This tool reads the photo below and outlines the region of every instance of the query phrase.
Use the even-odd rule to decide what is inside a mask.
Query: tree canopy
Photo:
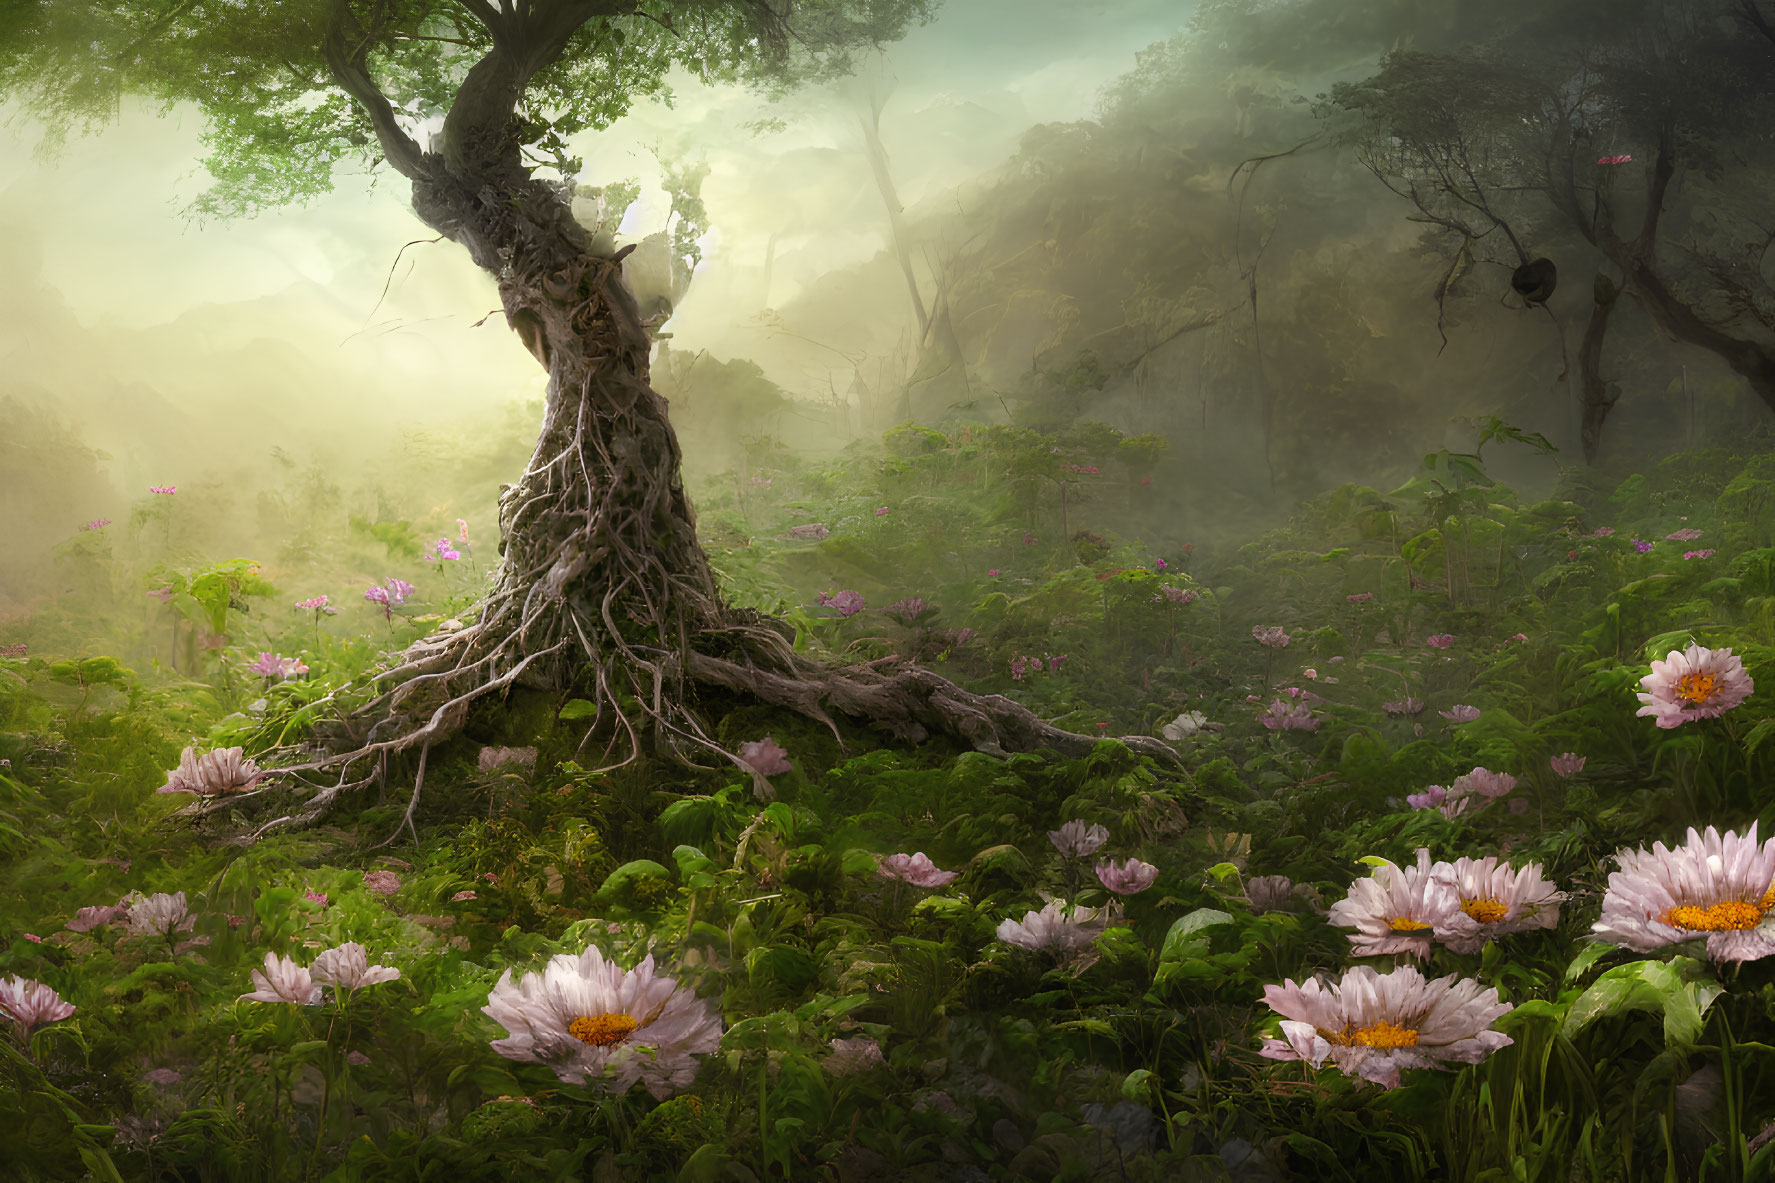
[[[411,177],[434,144],[419,144],[416,131],[429,120],[446,119],[437,149],[460,160],[468,142],[491,121],[514,123],[523,164],[570,178],[580,170],[566,142],[579,132],[607,127],[641,98],[669,97],[668,73],[677,66],[700,78],[775,90],[846,72],[857,49],[880,45],[933,15],[935,0],[24,0],[0,14],[0,94],[47,126],[46,149],[113,119],[124,94],[199,106],[208,121],[204,137],[213,184],[194,206],[196,214],[248,215],[327,192],[339,164],[388,165]]]

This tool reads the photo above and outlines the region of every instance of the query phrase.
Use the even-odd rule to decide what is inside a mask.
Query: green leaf
[[[1584,976],[1597,961],[1615,950],[1615,946],[1602,942],[1594,942],[1585,946],[1573,959],[1564,972],[1564,982],[1571,983]]]
[[[1147,1100],[1156,1079],[1155,1074],[1146,1069],[1136,1069],[1126,1076],[1120,1089],[1125,1099],[1135,1102],[1143,1102]]]
[[[1700,1035],[1705,1011],[1723,990],[1703,963],[1688,957],[1673,957],[1669,962],[1637,961],[1607,971],[1569,1007],[1562,1033],[1571,1038],[1596,1019],[1633,1010],[1655,1010],[1663,1013],[1666,1043],[1691,1045]]]
[[[1197,909],[1175,921],[1167,933],[1160,952],[1160,962],[1174,961],[1199,954],[1197,934],[1209,927],[1232,923],[1236,918],[1225,912],[1206,907]]]
[[[588,700],[576,698],[569,700],[562,705],[557,717],[562,721],[569,721],[595,717],[597,713],[597,705]]]

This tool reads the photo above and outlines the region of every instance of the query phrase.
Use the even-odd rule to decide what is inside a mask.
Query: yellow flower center
[[[1718,692],[1720,688],[1718,679],[1715,674],[1692,672],[1681,676],[1676,681],[1675,692],[1678,697],[1692,704],[1699,705],[1710,701]]]
[[[1740,900],[1730,900],[1710,906],[1679,905],[1667,910],[1661,918],[1664,923],[1694,931],[1714,931],[1747,930],[1758,926],[1769,907],[1763,902],[1756,903]]]
[[[1476,922],[1484,924],[1494,923],[1503,919],[1508,911],[1508,905],[1494,899],[1462,899],[1461,910]]]
[[[1319,1029],[1319,1033],[1330,1042],[1339,1046],[1359,1046],[1375,1048],[1417,1047],[1419,1039],[1419,1030],[1403,1027],[1384,1020],[1361,1028],[1347,1027],[1341,1033]]]
[[[637,1020],[627,1014],[615,1013],[607,1013],[596,1016],[582,1016],[575,1019],[568,1026],[568,1033],[585,1044],[595,1046],[606,1046],[620,1042],[629,1036],[638,1026]]]
[[[1397,916],[1390,919],[1388,923],[1391,930],[1397,932],[1415,932],[1428,930],[1432,928],[1431,924],[1418,921],[1402,916]]]

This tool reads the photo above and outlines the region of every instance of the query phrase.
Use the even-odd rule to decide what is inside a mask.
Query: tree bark
[[[1619,289],[1600,271],[1593,282],[1593,309],[1579,349],[1581,411],[1580,437],[1585,462],[1592,465],[1597,461],[1604,422],[1619,397],[1619,385],[1606,382],[1601,373],[1601,355],[1609,321],[1619,296]]]

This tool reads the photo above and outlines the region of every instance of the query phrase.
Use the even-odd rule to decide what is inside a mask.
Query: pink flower
[[[305,899],[316,904],[321,908],[327,908],[329,901],[329,896],[325,893],[315,892],[311,890],[305,890],[304,895]]]
[[[1430,954],[1433,932],[1461,907],[1451,885],[1435,873],[1428,850],[1419,848],[1416,865],[1403,868],[1385,861],[1367,878],[1353,884],[1347,897],[1332,906],[1327,917],[1332,925],[1356,929],[1350,935],[1353,955],[1358,957],[1397,954],[1421,958]]]
[[[170,495],[176,493],[176,486],[170,485],[165,486],[150,486],[149,490],[151,494],[161,494]]]
[[[1754,691],[1754,683],[1730,648],[1711,650],[1692,644],[1684,651],[1671,651],[1665,660],[1651,662],[1651,673],[1640,680],[1644,691],[1636,696],[1643,705],[1635,715],[1653,717],[1659,728],[1670,729],[1693,720],[1716,717],[1742,704]]]
[[[285,658],[279,655],[262,651],[258,660],[247,667],[249,671],[266,678],[276,678],[283,680],[308,672],[309,668],[296,657]]]
[[[78,910],[74,918],[67,923],[66,927],[68,931],[79,933],[87,932],[94,928],[117,923],[126,919],[129,909],[125,902],[117,905],[84,907]]]
[[[866,602],[862,594],[853,590],[847,589],[832,595],[820,593],[818,597],[818,605],[834,608],[842,619],[854,616],[866,607]]]
[[[440,537],[434,545],[433,548],[439,560],[450,561],[459,560],[462,556],[452,545],[448,537]]]
[[[1002,941],[1032,951],[1048,951],[1062,959],[1069,959],[1081,952],[1108,926],[1109,909],[1083,910],[1067,907],[1057,900],[1050,900],[1041,911],[1028,911],[1021,922],[1006,919],[997,926],[996,935]]]
[[[323,1001],[324,994],[321,986],[315,983],[308,969],[297,965],[292,959],[267,952],[264,959],[264,969],[251,971],[251,980],[255,988],[252,992],[238,996],[240,1001],[286,1002],[302,1005],[317,1005]]]
[[[25,932],[20,935],[28,941],[39,944],[43,943],[43,938],[33,933]]]
[[[987,573],[988,577],[997,577],[1001,573],[999,569],[989,569]]]
[[[1120,895],[1132,895],[1146,890],[1157,880],[1158,868],[1133,857],[1119,864],[1112,860],[1098,863],[1094,869],[1098,878],[1108,890]]]
[[[1449,1063],[1477,1063],[1514,1040],[1491,1026],[1513,1007],[1497,1000],[1496,992],[1471,979],[1458,980],[1452,975],[1428,982],[1415,968],[1402,967],[1384,975],[1365,965],[1347,969],[1338,981],[1322,982],[1317,977],[1298,985],[1292,980],[1265,987],[1265,1002],[1282,1017],[1282,1039],[1267,1039],[1259,1054],[1275,1060],[1303,1060],[1317,1067],[1330,1060],[1340,1071],[1393,1089],[1400,1083],[1400,1071],[1407,1068],[1437,1068]]]
[[[469,534],[468,523],[463,519],[458,518],[457,522],[459,534],[459,541],[466,543],[469,541]]]
[[[766,777],[774,776],[790,771],[792,766],[788,760],[786,750],[776,743],[771,735],[767,734],[762,740],[748,742],[741,745],[739,753],[740,759],[755,772]]]
[[[0,646],[0,657],[11,658],[24,657],[28,650],[28,644],[23,642]]]
[[[907,882],[919,887],[932,888],[943,887],[959,877],[960,872],[947,872],[936,867],[928,856],[919,852],[912,854],[895,854],[884,857],[877,866],[877,874],[882,877]]]
[[[111,524],[109,519],[98,518],[90,521],[85,524],[82,529],[88,531],[94,531],[99,530]]]
[[[1316,669],[1311,668],[1307,668],[1302,671],[1303,677],[1309,680],[1316,680],[1318,676]]]
[[[1447,790],[1441,786],[1435,785],[1430,785],[1422,793],[1408,794],[1406,798],[1407,803],[1414,809],[1440,808],[1447,800]]]
[[[254,788],[265,774],[253,761],[244,757],[243,747],[212,750],[199,758],[193,745],[182,750],[178,768],[169,772],[167,783],[155,791],[160,794],[185,793],[208,797],[248,791]]]
[[[1178,606],[1186,606],[1199,598],[1199,590],[1167,586],[1162,589],[1163,598],[1169,603]]]
[[[1167,569],[1168,563],[1162,558],[1156,559],[1155,568],[1156,571],[1162,571]]]
[[[362,987],[397,980],[401,977],[400,971],[390,966],[372,966],[368,964],[367,950],[358,942],[347,942],[337,947],[323,951],[314,960],[310,968],[312,980],[336,987],[336,991],[350,992]]]
[[[1599,918],[1592,928],[1596,937],[1647,954],[1669,945],[1704,938],[1710,959],[1723,963],[1755,960],[1775,954],[1775,932],[1765,921],[1775,908],[1775,839],[1759,843],[1755,821],[1743,837],[1709,827],[1703,834],[1690,827],[1685,843],[1671,850],[1659,841],[1650,853],[1642,848],[1617,854],[1620,870],[1610,875]]]
[[[1374,600],[1374,594],[1367,592],[1346,595],[1346,600],[1350,603],[1365,603]]]
[[[294,606],[298,609],[320,611],[328,608],[329,597],[323,594],[303,601],[297,602]]]
[[[885,516],[889,511],[889,507],[883,506],[875,509],[875,516]]]
[[[1683,528],[1666,535],[1667,540],[1688,542],[1702,537],[1703,531],[1695,528]]]
[[[411,583],[400,579],[391,577],[385,580],[388,591],[388,602],[394,605],[403,604],[413,593],[415,589]]]
[[[1507,639],[1517,643],[1526,643],[1528,639],[1525,633],[1518,633]]]
[[[1714,549],[1710,548],[1686,552],[1682,556],[1684,560],[1707,559],[1712,557],[1718,552]]]
[[[919,617],[929,610],[930,605],[919,596],[900,599],[883,610],[909,626],[913,625]]]
[[[1315,731],[1321,722],[1304,702],[1292,705],[1286,700],[1276,699],[1258,719],[1267,730],[1300,730]],[[1300,693],[1295,687],[1295,694]]]
[[[1251,631],[1254,639],[1261,645],[1271,648],[1287,647],[1291,639],[1281,626],[1253,626]]]
[[[1435,869],[1453,888],[1459,902],[1458,909],[1448,914],[1436,929],[1436,938],[1455,952],[1465,954],[1477,953],[1487,940],[1528,929],[1551,929],[1558,924],[1558,904],[1564,897],[1544,877],[1540,864],[1530,864],[1519,871],[1493,857],[1480,859],[1458,858],[1453,864],[1437,862]]]
[[[1088,824],[1081,820],[1076,819],[1063,824],[1058,830],[1047,832],[1051,842],[1062,855],[1069,857],[1084,857],[1094,853],[1107,842],[1109,834],[1106,828],[1099,824]]]
[[[1648,553],[1654,548],[1655,543],[1637,538],[1633,538],[1631,541],[1636,552],[1641,554]]]
[[[1463,724],[1477,720],[1482,714],[1481,709],[1465,704],[1457,704],[1447,711],[1439,711],[1441,716],[1457,724]]]
[[[1446,649],[1452,644],[1455,638],[1452,634],[1436,634],[1426,638],[1426,644],[1436,649]]]
[[[1588,758],[1572,752],[1567,752],[1550,758],[1551,769],[1561,778],[1569,778],[1582,770]]]
[[[1604,538],[1609,537],[1615,534],[1616,530],[1611,527],[1603,526],[1596,529],[1590,536],[1594,538]]]
[[[8,979],[0,979],[0,1016],[12,1021],[27,1035],[36,1027],[60,1021],[72,1015],[77,1008],[61,999],[54,989],[43,983],[15,975]]]
[[[385,897],[393,895],[401,889],[402,881],[394,873],[384,870],[365,872],[363,879],[365,884],[371,892]]]

